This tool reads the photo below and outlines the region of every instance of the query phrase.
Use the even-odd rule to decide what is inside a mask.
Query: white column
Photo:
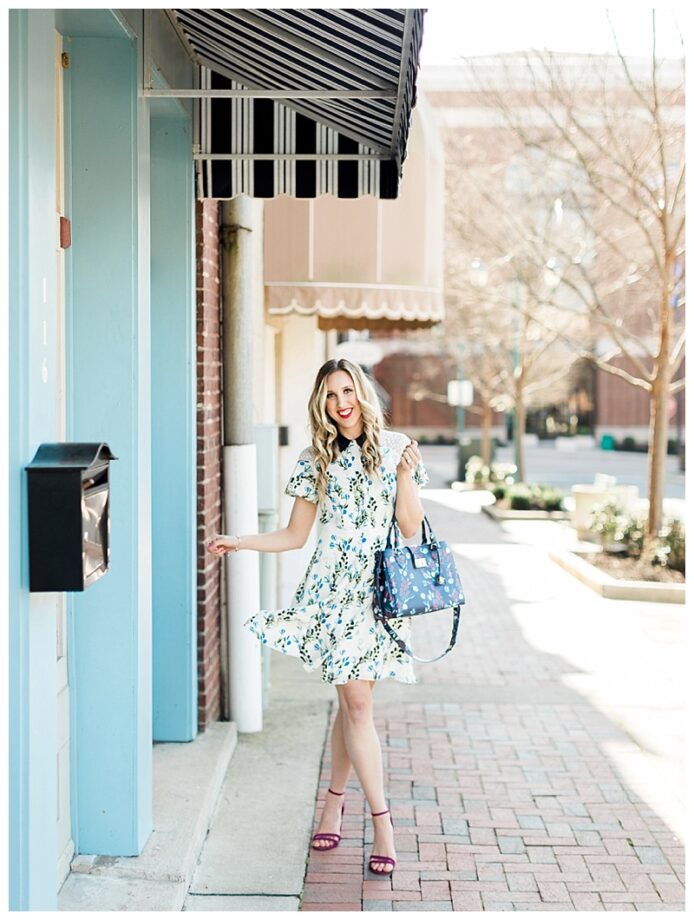
[[[226,557],[229,681],[230,715],[240,732],[253,732],[262,730],[262,679],[260,645],[258,639],[242,625],[244,620],[260,608],[259,576],[259,555],[255,552],[230,553]],[[224,446],[223,454],[226,533],[258,533],[256,465],[256,444]]]
[[[253,311],[253,208],[251,199],[242,195],[222,206],[221,250],[223,330],[224,447],[223,451],[225,532],[233,534],[258,533],[256,446],[253,437]],[[262,730],[262,679],[260,646],[256,637],[242,625],[244,620],[259,609],[259,558],[257,553],[248,551],[226,556],[227,598],[227,620],[230,715],[240,732],[253,732]]]

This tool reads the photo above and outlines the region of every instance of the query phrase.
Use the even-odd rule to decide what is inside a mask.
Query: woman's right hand
[[[207,544],[207,550],[214,555],[218,556],[222,556],[229,552],[237,552],[240,548],[241,538],[237,536],[230,536],[222,534],[216,534]]]

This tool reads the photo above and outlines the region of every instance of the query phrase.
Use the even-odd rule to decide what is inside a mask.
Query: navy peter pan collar
[[[343,434],[338,431],[337,437],[337,441],[340,451],[344,451],[354,440],[360,446],[362,446],[366,437],[364,432],[355,439],[346,438]]]

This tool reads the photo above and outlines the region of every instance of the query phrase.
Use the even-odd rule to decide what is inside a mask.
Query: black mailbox
[[[105,574],[109,566],[109,462],[116,458],[106,443],[55,443],[41,445],[27,468],[28,474],[29,563],[30,591],[81,591]]]

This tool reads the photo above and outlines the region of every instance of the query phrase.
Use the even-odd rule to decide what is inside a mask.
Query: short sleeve
[[[429,480],[429,477],[426,469],[422,461],[420,460],[416,467],[412,471],[412,478],[419,486],[423,486],[427,484]]]
[[[392,439],[392,447],[396,450],[398,463],[404,449],[410,441],[410,437],[402,433],[393,432],[390,436]],[[420,460],[416,467],[412,470],[411,475],[414,482],[420,486],[426,485],[429,480],[428,474],[423,462]]]
[[[311,448],[306,448],[300,455],[292,474],[285,489],[285,495],[303,498],[313,503],[318,503],[318,495],[316,487],[316,472]]]

